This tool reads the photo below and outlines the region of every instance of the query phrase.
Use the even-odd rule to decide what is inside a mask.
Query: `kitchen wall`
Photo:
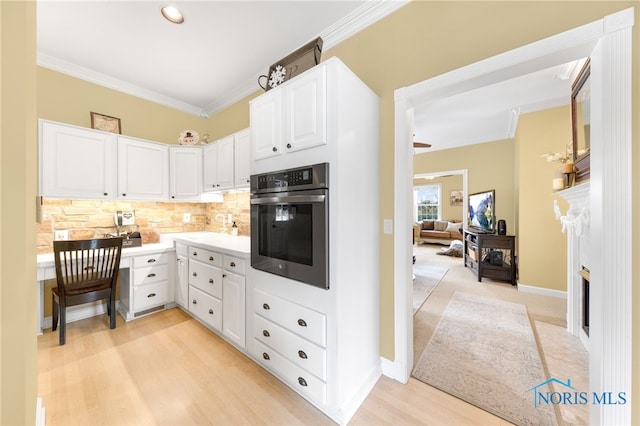
[[[135,210],[136,226],[123,227],[122,230],[131,232],[137,230],[141,233],[143,245],[159,242],[160,234],[182,232],[209,231],[230,233],[231,223],[223,230],[222,218],[215,215],[221,214],[228,218],[229,214],[237,223],[240,235],[248,236],[250,231],[249,222],[249,192],[245,191],[225,193],[223,203],[138,202],[86,200],[44,199],[42,207],[42,223],[37,225],[37,253],[51,252],[54,230],[69,230],[69,239],[103,238],[105,233],[115,232],[114,219],[114,212],[119,210],[126,211]],[[183,222],[184,213],[190,213],[191,222]]]
[[[638,45],[640,41],[638,1],[550,1],[546,2],[430,1],[412,1],[398,11],[323,52],[323,60],[336,55],[380,96],[380,177],[378,182],[381,219],[394,219],[393,161],[394,155],[394,91],[398,89],[593,21],[628,7],[636,6],[636,24],[633,30],[634,53],[633,64],[634,92],[633,97],[634,107],[640,105]],[[248,100],[260,91],[205,120],[176,114],[167,119],[170,114],[161,107],[146,104],[136,98],[107,89],[99,89],[71,77],[48,79],[54,72],[38,68],[38,113],[40,117],[87,126],[90,110],[123,118],[123,132],[147,139],[174,142],[179,130],[192,127],[199,131],[209,131],[213,139],[240,130],[248,125]],[[381,355],[388,360],[395,360],[394,288],[393,267],[394,252],[393,235],[383,234],[381,223],[380,269]],[[86,96],[74,95],[69,98],[67,85],[86,85]],[[640,120],[636,114],[634,118],[634,142],[638,141]],[[640,227],[634,227],[634,248],[640,245]],[[154,136],[160,126],[169,122],[174,126],[162,131],[162,138]],[[634,351],[640,351],[640,335],[634,334]],[[640,165],[640,150],[635,150],[633,160],[634,165]],[[635,373],[636,390],[640,389],[640,373]],[[634,409],[636,423],[640,416],[640,405]],[[635,292],[633,301],[640,302],[640,292]],[[635,270],[634,288],[638,288],[638,274]],[[639,201],[634,201],[634,211],[639,210]]]

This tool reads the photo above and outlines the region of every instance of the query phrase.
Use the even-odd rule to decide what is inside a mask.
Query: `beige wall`
[[[35,87],[36,18],[34,2],[13,2],[1,1],[0,6],[0,92],[1,96],[0,115],[0,425],[33,425],[35,421],[37,388],[37,367],[35,259],[35,209],[37,150],[36,102]]]
[[[560,222],[556,220],[552,207],[553,200],[557,200],[563,212],[567,212],[567,204],[563,199],[552,192],[552,181],[561,164],[546,161],[539,155],[551,152],[565,153],[567,144],[571,143],[571,123],[570,108],[567,106],[524,115],[520,117],[516,134],[516,138],[519,148],[518,166],[520,175],[518,204],[519,212],[518,220],[520,224],[518,231],[519,283],[561,291],[566,291],[567,237],[561,230]]]
[[[640,110],[640,69],[638,62],[640,7],[638,1],[502,2],[428,2],[414,1],[397,12],[325,52],[322,57],[338,56],[381,97],[380,196],[380,218],[393,218],[393,91],[457,68],[601,18],[606,15],[636,5],[636,25],[633,30],[634,44],[633,103],[635,112]],[[153,106],[131,100],[141,111],[127,105],[126,96],[94,93],[91,97],[107,99],[90,105],[86,99],[68,98],[63,87],[58,91],[46,87],[47,80],[38,69],[38,113],[46,118],[83,125],[87,125],[90,110],[122,118],[124,133],[149,139],[174,143],[179,131],[191,127],[199,131],[209,131],[215,138],[246,127],[246,100],[200,124],[198,120],[179,113],[147,114],[155,110]],[[25,337],[15,337],[22,355],[23,374],[5,376],[6,367],[2,369],[2,390],[10,388],[15,399],[2,398],[3,418],[5,409],[32,403],[34,375],[36,371],[35,350],[29,337],[34,327],[35,309],[30,303],[24,311],[10,305],[4,299],[0,300],[4,318],[6,308],[18,314],[12,322]],[[380,263],[381,279],[381,355],[394,360],[393,236],[382,234]],[[2,2],[3,74],[6,67],[20,67],[21,75],[11,83],[18,88],[27,79],[35,61],[33,57],[25,63],[22,56],[11,65],[4,61],[7,37],[14,43],[35,40],[35,18],[24,19],[19,15],[26,6],[17,6],[9,2]],[[24,114],[24,110],[14,107],[24,102],[30,105],[31,86],[23,87],[20,94],[5,95],[3,83],[2,160],[2,176],[23,177],[25,171],[35,187],[35,151],[12,152],[11,167],[5,172],[4,148],[8,144],[15,145],[16,135],[26,131],[12,132],[10,142],[6,139],[9,129],[5,127],[4,106],[10,104],[14,114]],[[4,203],[0,209],[2,223],[10,219],[23,220],[32,216],[31,188],[26,189],[19,197],[21,209],[17,210]],[[640,391],[640,327],[634,327],[634,391]],[[18,251],[29,259],[35,252],[35,221],[29,221],[19,241],[31,241],[33,246]],[[640,287],[639,270],[636,266],[633,280],[635,305],[640,306]],[[209,123],[224,125],[227,121],[236,127],[216,136],[215,127],[207,128]],[[636,113],[633,120],[634,147],[639,145],[640,121]],[[29,283],[34,272],[30,269],[11,275],[13,282],[17,275]],[[638,181],[640,154],[634,150],[634,182]],[[18,349],[8,350],[2,345],[2,366]],[[634,250],[640,247],[640,230],[633,224]],[[33,300],[29,285],[20,290],[23,301]],[[10,259],[3,249],[1,255],[3,276]],[[57,108],[78,111],[68,117],[55,113]],[[640,404],[634,404],[634,423],[640,422]],[[640,311],[634,310],[634,323],[639,324]],[[634,216],[640,209],[636,196],[634,200]],[[6,321],[2,321],[2,342],[5,338]],[[172,128],[153,130],[172,122]],[[35,133],[24,140],[36,141]],[[76,108],[73,100],[80,102],[84,106]],[[2,295],[6,292],[3,278]],[[23,423],[33,423],[27,417]],[[3,185],[2,200],[6,198]]]
[[[468,190],[469,194],[486,190],[495,189],[495,206],[496,218],[506,220],[508,233],[513,235],[516,231],[514,225],[514,210],[516,201],[513,195],[514,191],[514,144],[512,140],[504,140],[451,149],[428,152],[414,156],[414,174],[427,173],[452,170],[467,170]]]

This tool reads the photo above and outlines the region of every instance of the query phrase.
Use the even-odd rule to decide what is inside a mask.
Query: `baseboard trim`
[[[66,314],[66,322],[69,323],[99,315],[106,314],[107,310],[106,307],[106,303],[97,303],[92,303],[78,306],[68,307]],[[43,330],[52,327],[52,316],[48,316],[43,319],[42,328]],[[118,312],[119,305],[119,301],[116,301],[116,312]]]
[[[45,426],[46,418],[46,411],[42,404],[42,399],[41,397],[37,397],[36,413],[35,424],[37,426]]]
[[[394,361],[392,361],[386,358],[382,357],[380,357],[381,362],[382,374],[386,376],[395,380],[397,380],[395,376],[395,368]]]
[[[376,384],[381,376],[381,365],[374,365],[369,372],[366,379],[362,383],[360,388],[349,401],[342,405],[342,406],[334,419],[341,425],[347,425],[355,414]]]
[[[562,291],[544,288],[535,286],[531,286],[518,283],[517,287],[519,291],[551,297],[556,298],[563,299],[567,299],[567,291]]]

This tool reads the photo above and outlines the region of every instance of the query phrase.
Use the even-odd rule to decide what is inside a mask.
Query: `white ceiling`
[[[180,25],[170,23],[161,16],[160,7],[167,3],[156,0],[118,1],[37,0],[37,60],[39,65],[179,110],[206,117],[259,90],[258,77],[268,72],[269,66],[320,35],[324,40],[324,51],[406,4],[408,0],[314,0],[282,1],[264,0],[242,1],[173,1],[183,12],[186,21]],[[417,149],[417,153],[513,138],[519,114],[568,104],[571,79],[556,79],[560,66],[509,81],[416,107],[414,123],[415,140],[433,144],[428,150]]]
[[[480,143],[514,138],[519,115],[570,104],[571,83],[585,60],[581,60],[532,73],[524,76],[443,99],[433,103],[416,107],[414,111],[414,126],[415,140],[432,144],[430,149],[416,149],[415,153],[421,153]]]
[[[390,1],[345,0],[333,1],[312,0],[296,1],[172,1],[184,14],[185,22],[180,25],[170,23],[161,16],[160,8],[168,2],[153,0],[119,1],[75,1],[37,0],[37,42],[38,64],[73,76],[200,116],[207,116],[259,90],[258,77],[268,72],[268,67],[320,35],[323,39],[325,50],[406,4],[408,0]]]

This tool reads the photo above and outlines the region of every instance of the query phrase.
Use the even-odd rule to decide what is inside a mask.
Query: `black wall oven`
[[[325,289],[329,289],[329,258],[328,254],[329,226],[329,189],[328,185],[329,163],[322,163],[305,167],[266,173],[251,176],[251,267]]]

